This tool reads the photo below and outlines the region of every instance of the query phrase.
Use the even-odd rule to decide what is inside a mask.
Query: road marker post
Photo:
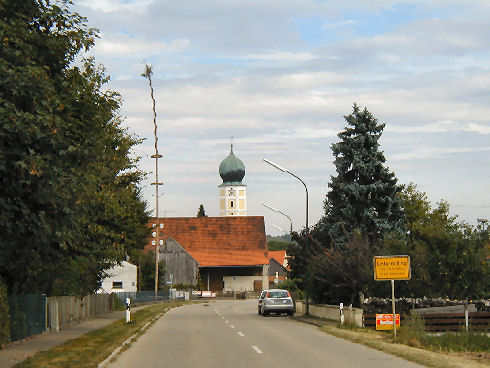
[[[126,323],[130,323],[131,321],[130,310],[131,302],[130,298],[126,298]]]
[[[339,310],[340,308],[339,312],[340,316],[340,324],[343,325],[344,323],[344,316],[343,303],[340,303]]]
[[[397,256],[375,256],[373,260],[374,266],[374,281],[391,281],[392,297],[392,312],[394,336],[396,340],[396,320],[394,284],[395,280],[411,280],[411,272],[410,257],[407,255],[399,255]]]

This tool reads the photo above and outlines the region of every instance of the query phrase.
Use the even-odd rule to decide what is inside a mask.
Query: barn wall
[[[172,281],[172,285],[182,284],[189,285],[197,285],[198,275],[198,263],[187,253],[183,249],[177,242],[169,238],[160,249],[160,261],[165,262],[165,281],[168,282]],[[171,275],[173,276],[171,281]]]

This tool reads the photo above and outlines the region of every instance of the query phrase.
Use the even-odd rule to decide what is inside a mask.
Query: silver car
[[[270,313],[286,313],[289,315],[294,315],[294,304],[289,292],[287,290],[277,289],[271,289],[269,290],[264,290],[259,297],[258,302],[258,314],[266,316]]]

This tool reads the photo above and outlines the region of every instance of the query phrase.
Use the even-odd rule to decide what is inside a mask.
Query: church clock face
[[[229,196],[234,196],[235,194],[235,190],[232,188],[230,188],[229,191]]]

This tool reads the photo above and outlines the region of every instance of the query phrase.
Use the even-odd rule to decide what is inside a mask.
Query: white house
[[[116,266],[110,269],[105,271],[109,276],[102,281],[101,289],[98,292],[105,293],[120,292],[137,291],[137,266],[129,263],[124,260],[120,266]]]

